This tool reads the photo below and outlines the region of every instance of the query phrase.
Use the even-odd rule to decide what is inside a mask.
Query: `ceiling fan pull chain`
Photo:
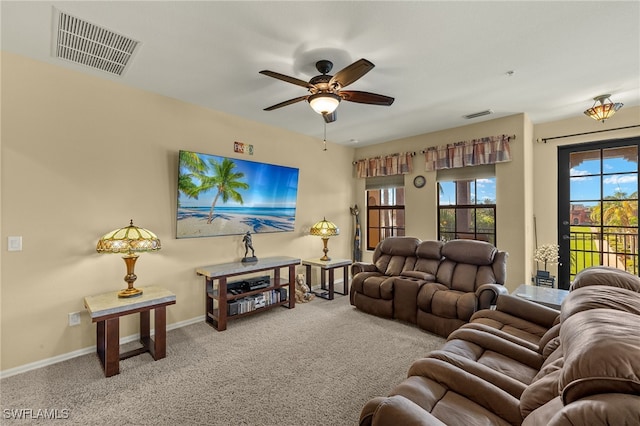
[[[327,151],[326,144],[326,120],[324,123],[324,138],[323,142],[324,146],[323,151]]]

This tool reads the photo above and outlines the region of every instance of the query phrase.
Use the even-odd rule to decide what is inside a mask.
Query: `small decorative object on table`
[[[551,275],[547,269],[547,265],[555,264],[559,264],[559,246],[556,244],[545,244],[535,249],[534,258],[537,264],[542,263],[544,264],[544,270],[537,270],[536,277],[536,286],[554,287],[555,277]]]
[[[257,262],[258,260],[256,256],[255,255],[254,249],[252,245],[252,237],[249,231],[248,230],[244,236],[243,235],[243,240],[245,248],[245,253],[242,262]],[[251,256],[247,258],[248,251],[251,250]]]

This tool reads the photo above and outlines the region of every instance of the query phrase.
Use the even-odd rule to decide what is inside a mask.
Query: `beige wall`
[[[405,176],[406,235],[415,236],[423,240],[437,238],[437,195],[436,172],[426,172],[424,157],[420,152],[428,147],[500,134],[515,135],[516,139],[511,143],[512,161],[496,165],[497,229],[497,240],[499,248],[509,253],[507,277],[507,286],[511,291],[527,279],[531,272],[524,266],[526,258],[531,254],[527,252],[526,238],[531,232],[532,202],[531,191],[527,191],[527,187],[531,185],[531,166],[531,123],[525,114],[517,114],[505,118],[490,120],[475,124],[388,142],[383,144],[359,148],[356,152],[356,159],[366,158],[400,152],[416,152],[413,162],[413,173]],[[362,211],[366,212],[365,179],[356,179],[356,196]],[[428,182],[423,188],[417,189],[411,184],[416,175],[424,175]],[[363,214],[363,229],[366,229],[366,215]],[[364,257],[370,260],[372,252],[366,252]]]
[[[136,267],[137,285],[162,285],[176,293],[178,303],[167,310],[170,325],[204,315],[203,279],[193,272],[197,266],[240,259],[243,253],[240,236],[175,240],[177,151],[183,149],[300,168],[300,180],[295,232],[291,233],[259,234],[253,237],[258,256],[283,255],[314,257],[321,253],[321,243],[305,231],[324,215],[342,228],[342,234],[330,241],[330,251],[336,257],[349,257],[354,223],[348,208],[358,202],[365,223],[364,179],[353,179],[352,160],[404,151],[415,151],[414,172],[406,177],[407,233],[426,240],[437,237],[435,172],[424,172],[423,148],[497,134],[517,135],[512,145],[513,162],[497,165],[498,247],[509,252],[507,287],[511,290],[530,279],[533,263],[533,216],[537,218],[538,242],[553,242],[556,237],[557,145],[640,135],[638,128],[542,143],[533,142],[540,138],[639,124],[640,108],[623,108],[605,125],[581,117],[533,126],[525,113],[356,149],[331,144],[325,153],[321,141],[74,72],[2,52],[0,159],[1,163],[0,238],[0,350],[2,371],[94,346],[96,329],[82,308],[82,297],[124,287],[125,263],[117,256],[98,255],[94,250],[98,237],[112,229],[127,225],[129,219],[159,234],[164,248],[158,253],[142,254]],[[234,140],[255,145],[255,154],[249,157],[233,153]],[[7,252],[7,236],[22,235],[23,252]],[[134,317],[123,319],[121,336],[138,333]],[[74,327],[67,326],[67,313],[82,311],[82,325]],[[417,190],[411,183],[418,173],[427,177],[427,186]]]
[[[94,247],[101,234],[127,225],[129,220],[156,233],[163,242],[161,252],[142,254],[136,265],[137,286],[152,285],[164,286],[177,294],[177,304],[168,308],[168,324],[204,316],[204,285],[194,268],[208,264],[238,260],[244,253],[240,236],[176,240],[175,231],[178,149],[183,149],[299,168],[300,172],[295,232],[253,235],[257,256],[287,255],[305,258],[322,256],[320,239],[306,234],[308,227],[325,216],[347,231],[330,241],[331,255],[350,258],[349,207],[353,200],[352,167],[353,149],[329,143],[325,153],[319,140],[234,117],[61,68],[2,53],[2,70],[1,267],[1,367],[2,371],[95,345],[95,328],[83,307],[83,297],[124,287],[125,264],[119,256],[97,254]],[[136,317],[130,316],[122,321],[121,337],[137,333]],[[23,236],[23,252],[7,252],[7,236]],[[254,156],[233,153],[234,140],[254,145]],[[82,311],[82,325],[69,328],[67,313]]]

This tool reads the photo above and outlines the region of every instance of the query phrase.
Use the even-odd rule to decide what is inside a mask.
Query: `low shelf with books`
[[[226,330],[228,320],[258,313],[279,306],[283,306],[290,309],[295,307],[295,277],[295,267],[300,264],[300,259],[282,256],[262,259],[252,263],[234,262],[207,266],[197,269],[196,273],[205,277],[206,322],[219,331]],[[268,283],[263,283],[261,288],[237,291],[236,282],[227,282],[228,278],[256,273],[262,271],[271,271],[271,276],[259,278],[268,278]],[[281,271],[285,267],[287,271],[286,276],[281,276]]]

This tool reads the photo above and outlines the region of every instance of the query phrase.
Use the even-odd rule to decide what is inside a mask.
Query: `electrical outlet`
[[[80,324],[81,322],[80,312],[74,312],[68,314],[68,318],[69,326],[75,326]]]

